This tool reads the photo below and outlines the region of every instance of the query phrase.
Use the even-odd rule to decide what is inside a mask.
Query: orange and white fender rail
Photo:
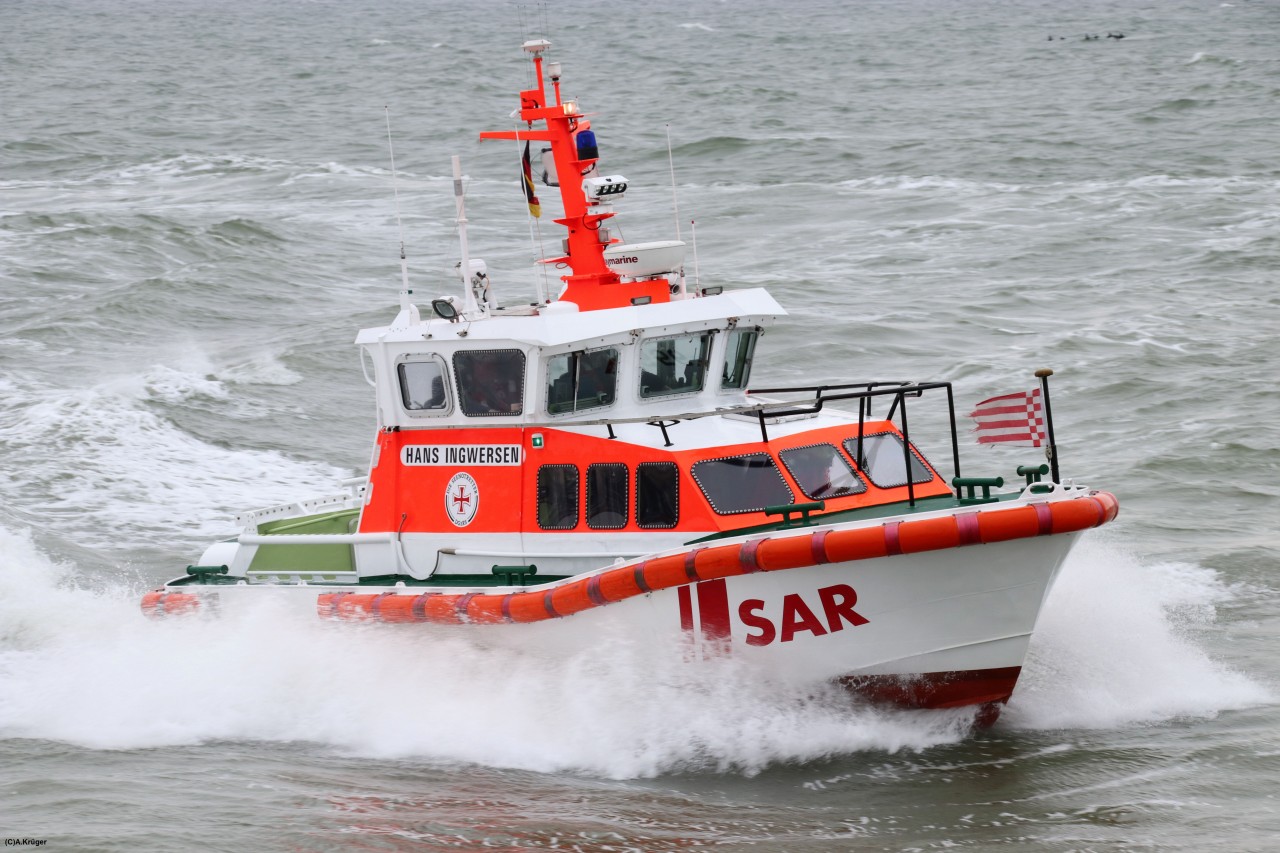
[[[341,592],[319,594],[317,608],[321,618],[405,623],[472,624],[527,623],[563,617],[658,590],[734,576],[885,557],[1079,531],[1108,523],[1118,515],[1118,500],[1108,492],[1094,491],[1080,497],[913,520],[891,521],[878,526],[841,530],[822,529],[807,534],[754,538],[731,545],[707,546],[612,568],[546,589],[503,593],[384,592],[376,594]]]
[[[141,606],[143,613],[149,617],[158,618],[168,615],[190,614],[199,611],[201,607],[201,596],[194,594],[182,592],[175,592],[162,589],[149,592],[142,599]]]

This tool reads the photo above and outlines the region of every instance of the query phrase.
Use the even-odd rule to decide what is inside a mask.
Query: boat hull
[[[694,659],[733,655],[775,680],[800,684],[833,681],[872,698],[907,707],[940,708],[981,705],[980,722],[992,722],[1013,691],[1042,605],[1080,532],[1113,520],[1119,505],[1109,493],[1056,493],[1052,500],[854,523],[775,530],[766,535],[744,535],[610,566],[566,580],[536,586],[463,589],[427,585],[345,586],[233,583],[165,587],[146,596],[143,609],[153,615],[226,607],[276,593],[326,620],[483,627],[487,642],[568,655],[608,635],[645,645],[677,640]]]
[[[1013,693],[1041,607],[1079,534],[852,561],[703,581],[647,594],[565,618],[536,623],[508,636],[526,650],[533,644],[551,653],[569,653],[601,635],[624,636],[642,644],[679,636],[698,659],[732,654],[774,681],[796,685],[833,681],[872,700],[910,708],[983,707],[979,722],[989,725]]]

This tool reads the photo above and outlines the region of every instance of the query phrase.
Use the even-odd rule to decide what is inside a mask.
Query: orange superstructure
[[[407,447],[421,455],[429,447],[439,456],[451,448],[520,448],[520,465],[484,465],[468,468],[485,497],[468,526],[468,533],[539,532],[536,482],[537,470],[544,466],[575,466],[584,470],[591,464],[623,465],[632,476],[640,464],[672,463],[679,473],[678,493],[682,496],[677,523],[670,529],[689,538],[777,521],[763,510],[720,516],[704,498],[690,471],[700,461],[754,454],[774,454],[794,448],[822,443],[834,446],[857,438],[857,424],[844,424],[797,433],[766,442],[760,440],[695,449],[653,447],[568,430],[507,428],[440,431],[425,446],[419,433],[404,431],[380,433],[378,460],[370,475],[372,497],[361,516],[360,531],[445,532],[454,530],[446,500],[438,500],[456,469],[446,466],[403,465]],[[826,511],[840,511],[908,501],[907,485],[884,487],[866,481],[866,490],[826,499]],[[951,496],[951,490],[926,462],[932,478],[915,486],[915,498]],[[798,500],[805,500],[804,489],[784,463],[775,466]],[[897,434],[893,423],[878,420],[864,425],[866,434]],[[634,513],[628,513],[626,522],[609,527],[612,532],[644,532]],[[584,518],[569,526],[556,529],[567,535],[593,532]],[[586,478],[578,477],[579,506],[587,507]]]

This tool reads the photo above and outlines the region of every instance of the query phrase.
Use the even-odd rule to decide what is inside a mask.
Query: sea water
[[[288,849],[847,850],[1270,850],[1279,831],[1276,589],[1280,344],[1280,171],[1273,154],[1280,65],[1274,47],[1280,11],[1270,2],[1016,2],[508,3],[20,0],[0,5],[0,836],[68,850]],[[416,294],[453,293],[457,249],[449,155],[463,156],[472,254],[485,258],[500,302],[530,301],[540,285],[532,261],[560,239],[548,216],[531,228],[519,190],[515,144],[476,142],[479,129],[506,129],[528,72],[520,41],[545,35],[564,66],[566,93],[593,114],[604,170],[632,181],[616,222],[628,242],[694,237],[701,285],[766,286],[790,312],[761,342],[754,385],[896,379],[952,381],[962,404],[1030,386],[1034,369],[1049,366],[1063,475],[1119,495],[1121,518],[1082,540],[1047,604],[1016,694],[995,729],[972,735],[970,712],[889,712],[823,690],[798,694],[720,661],[695,670],[615,636],[559,660],[498,650],[451,631],[395,632],[298,620],[269,603],[214,621],[146,622],[139,595],[180,571],[244,509],[321,494],[365,470],[376,422],[352,340],[356,328],[387,323],[396,310],[401,239]],[[966,473],[1005,473],[1035,453],[965,444]]]

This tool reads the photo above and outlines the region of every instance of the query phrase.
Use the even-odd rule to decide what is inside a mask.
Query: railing
[[[951,439],[954,476],[960,476],[959,446],[952,384],[948,382],[916,383],[904,381],[876,381],[847,384],[751,389],[745,392],[750,395],[777,394],[813,394],[809,400],[763,402],[752,405],[689,411],[684,413],[666,413],[661,416],[615,417],[546,421],[524,421],[523,427],[605,426],[611,438],[616,438],[613,426],[623,424],[647,424],[660,429],[665,446],[673,446],[668,430],[682,422],[713,416],[736,415],[754,416],[759,422],[763,442],[769,442],[766,419],[820,413],[828,402],[859,400],[857,460],[859,468],[866,468],[862,445],[866,421],[870,416],[872,399],[879,397],[892,397],[892,402],[886,420],[899,416],[909,503],[915,505],[914,480],[911,473],[912,456],[906,398],[919,398],[927,391],[946,390]]]
[[[772,403],[756,408],[763,442],[769,441],[765,418],[819,413],[828,402],[858,399],[859,403],[856,463],[864,471],[866,466],[863,444],[866,420],[870,413],[871,400],[876,397],[892,396],[893,400],[886,418],[891,421],[899,410],[904,458],[904,467],[909,505],[915,505],[914,482],[911,463],[912,457],[906,402],[908,397],[920,398],[925,391],[946,389],[952,450],[954,477],[961,477],[957,426],[952,385],[948,382],[914,383],[903,381],[880,381],[876,382],[813,386],[802,386],[748,390],[747,394],[792,394],[811,393],[815,395],[811,404],[789,409],[774,409],[769,406],[797,404],[793,403]],[[958,486],[956,492],[958,498],[961,492]]]

